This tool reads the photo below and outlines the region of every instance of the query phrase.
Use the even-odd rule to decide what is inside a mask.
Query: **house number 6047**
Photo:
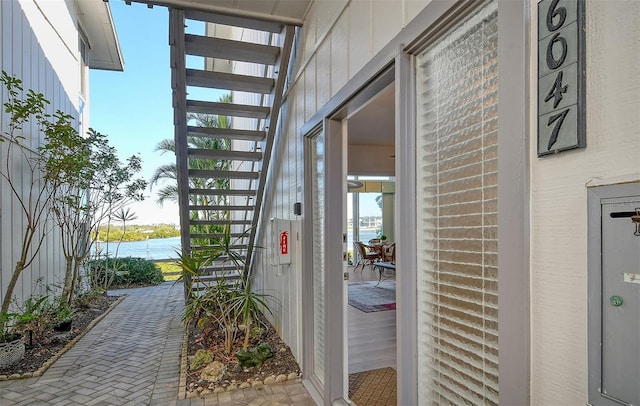
[[[537,92],[538,118],[538,156],[550,155],[576,148],[585,148],[586,142],[584,115],[585,109],[585,81],[584,46],[585,30],[584,9],[586,0],[538,0],[538,88]]]
[[[549,69],[554,70],[560,68],[567,58],[568,48],[567,40],[558,33],[555,33],[547,45],[546,54],[546,62]],[[559,30],[565,23],[567,12],[566,8],[562,7],[558,7],[559,0],[553,0],[549,5],[546,21],[547,29],[551,32]],[[549,102],[552,98],[554,101],[554,108],[558,106],[563,97],[563,93],[567,92],[568,86],[562,84],[563,72],[561,69],[557,74],[552,87],[545,98],[545,102]],[[556,142],[561,128],[569,109],[565,110],[549,117],[547,123],[547,127],[555,124],[551,133],[547,147],[550,150]],[[559,57],[556,58],[554,50],[560,47]]]

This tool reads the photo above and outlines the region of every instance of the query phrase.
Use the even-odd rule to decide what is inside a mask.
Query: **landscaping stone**
[[[202,349],[197,350],[195,355],[191,357],[190,364],[190,370],[196,370],[201,368],[206,365],[210,364],[213,360],[214,354],[210,351]]]
[[[226,366],[222,363],[218,361],[213,361],[203,370],[200,376],[202,380],[205,380],[211,382],[218,382],[223,377],[226,370]]]

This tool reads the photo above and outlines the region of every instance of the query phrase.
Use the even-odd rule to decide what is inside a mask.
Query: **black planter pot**
[[[60,332],[66,331],[70,331],[71,329],[72,324],[72,320],[68,320],[60,323],[58,325],[54,326],[54,330]]]

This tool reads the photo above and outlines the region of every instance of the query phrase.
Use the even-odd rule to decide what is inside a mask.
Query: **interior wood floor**
[[[388,367],[396,369],[396,310],[389,310],[367,313],[361,311],[347,304],[348,332],[348,341],[349,373],[354,373]],[[350,282],[357,281],[378,280],[378,273],[366,265],[363,271],[360,266],[356,272],[349,266]]]

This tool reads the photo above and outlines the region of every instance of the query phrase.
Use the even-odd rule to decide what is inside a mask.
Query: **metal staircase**
[[[192,282],[193,290],[205,287],[223,278],[227,281],[233,281],[249,270],[263,198],[266,177],[274,142],[294,35],[295,27],[274,22],[188,10],[170,9],[170,36],[172,81],[182,252],[186,254],[201,251],[215,250],[227,234],[231,241],[229,248],[241,255],[242,270],[228,257],[224,255],[200,270],[201,276]],[[200,95],[203,89],[220,89],[231,93],[231,103],[191,98],[189,94]],[[204,126],[193,120],[193,114],[231,118],[231,125],[225,128]],[[188,26],[206,26],[207,35],[197,35],[184,32]],[[199,66],[186,66],[195,58]]]

